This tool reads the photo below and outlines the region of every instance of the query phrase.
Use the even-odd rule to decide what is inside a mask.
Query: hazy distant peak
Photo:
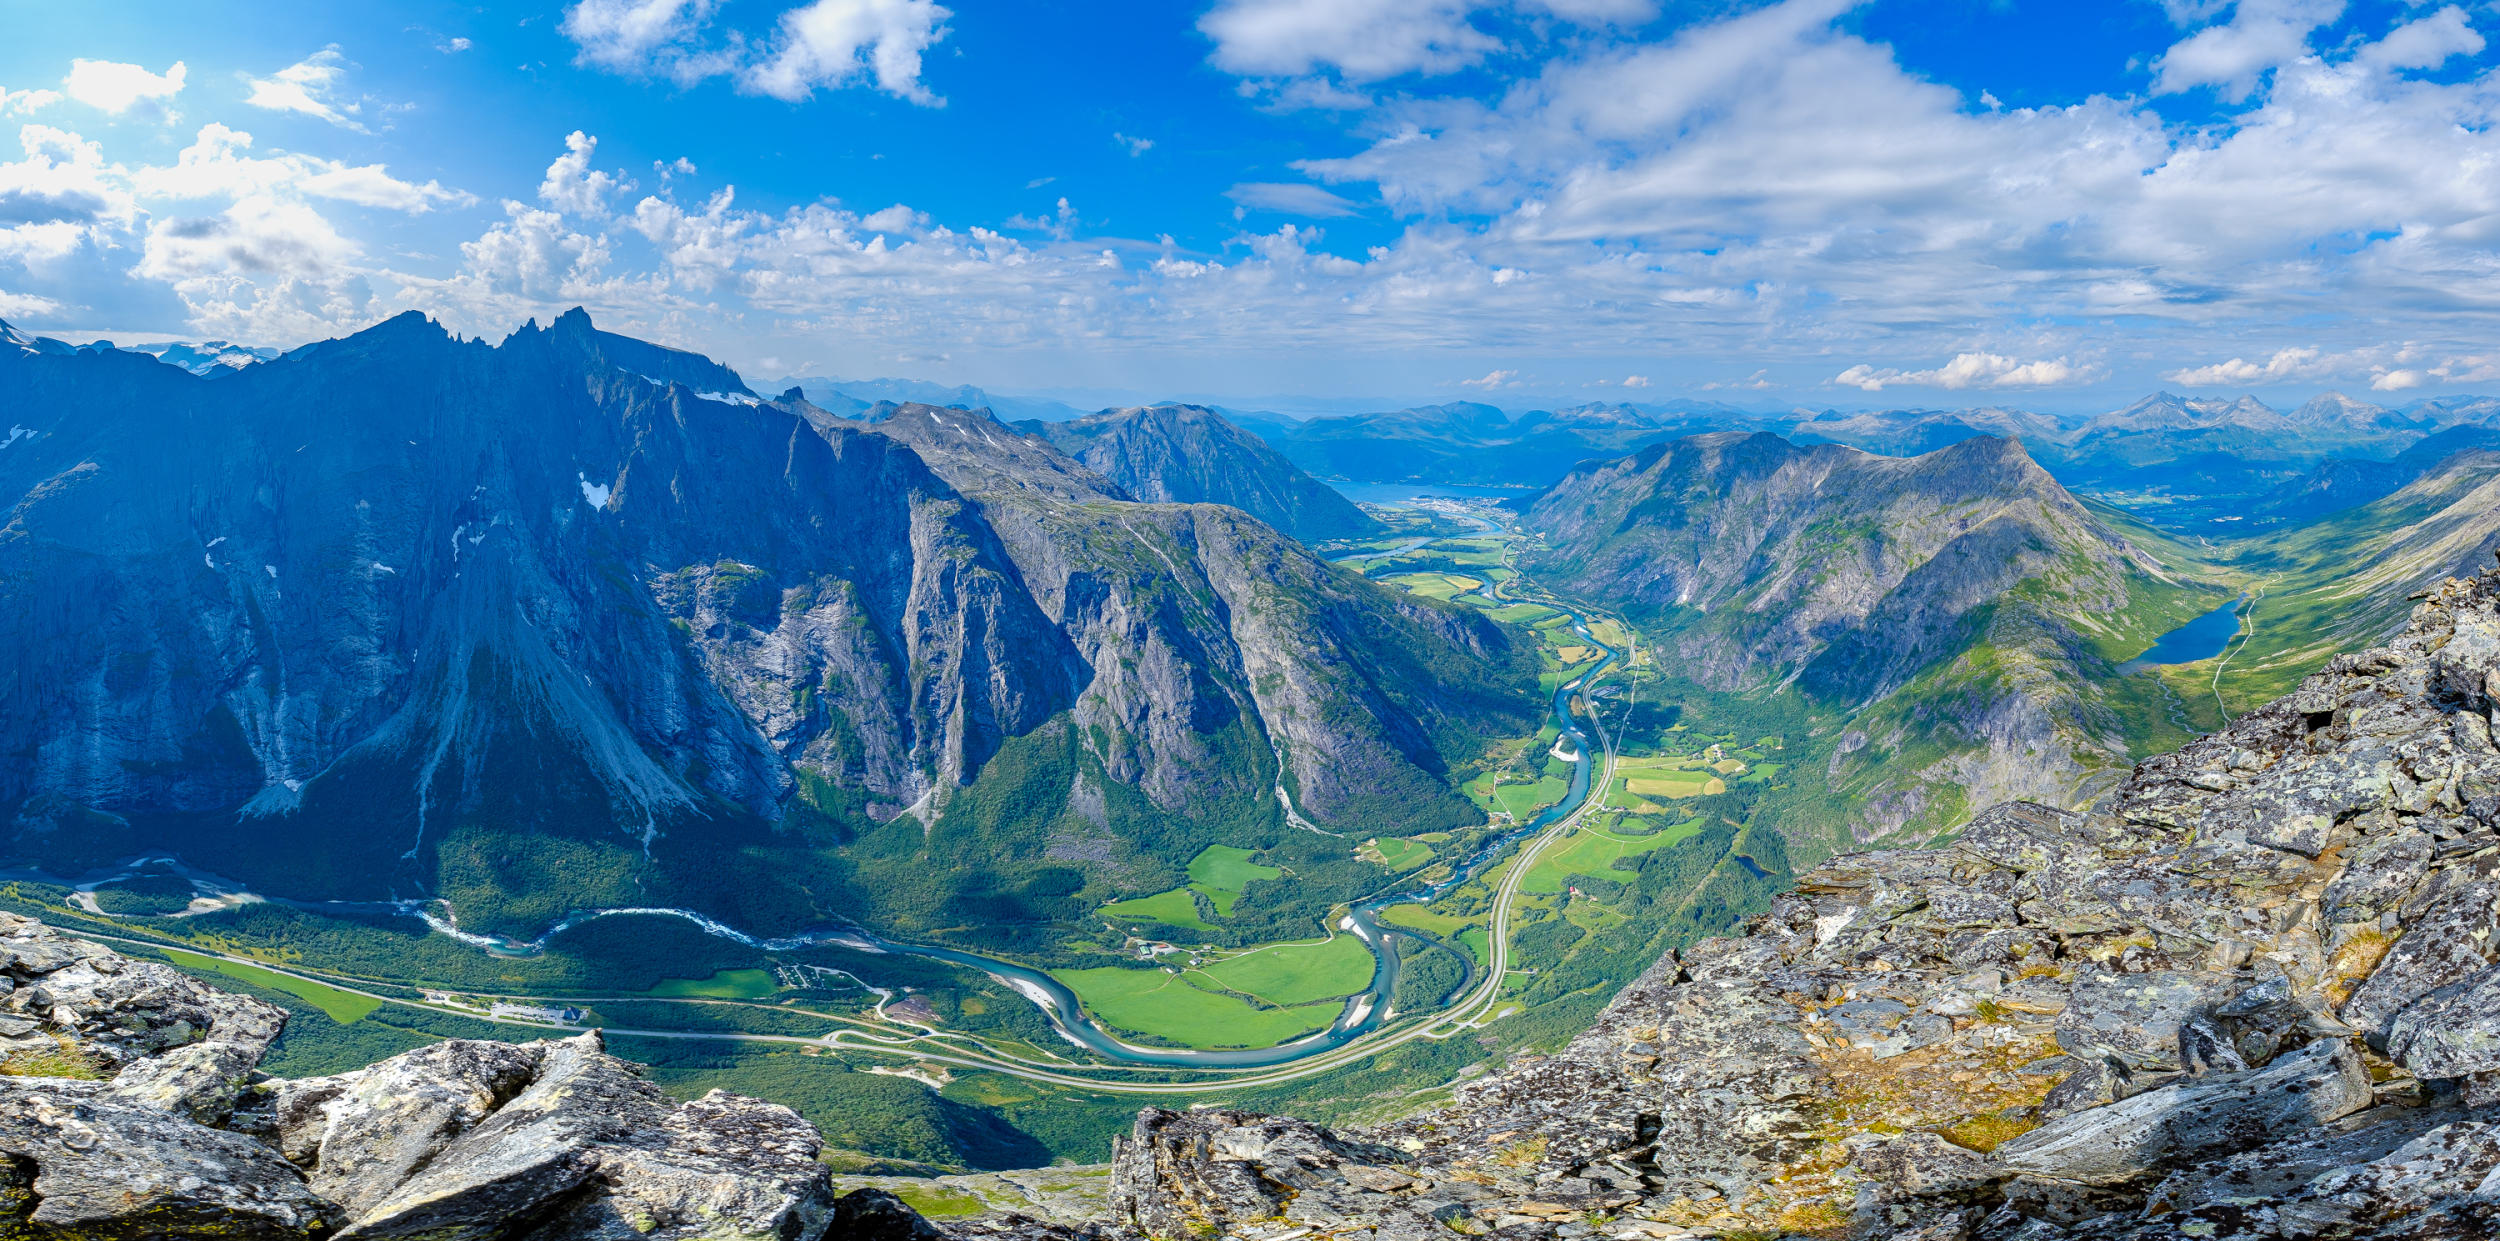
[[[75,353],[74,347],[53,338],[34,336],[11,326],[4,321],[0,321],[0,346],[4,346],[17,353],[66,354]]]

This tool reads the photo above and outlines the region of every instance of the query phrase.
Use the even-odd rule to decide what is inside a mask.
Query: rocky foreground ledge
[[[519,1239],[1239,1238],[1245,1240],[1746,1236],[1962,1241],[2307,1241],[2316,1237],[2480,1241],[2500,1235],[2500,573],[2434,591],[2391,646],[2338,659],[2294,694],[2177,753],[2151,760],[2087,814],[2019,804],[1988,810],[1947,849],[1847,855],[1808,875],[1739,938],[1711,941],[1657,963],[1565,1050],[1461,1085],[1450,1108],[1361,1132],[1233,1111],[1146,1111],[1115,1152],[1107,1219],[1073,1224],[1003,1216],[936,1227],[873,1189],[835,1196],[813,1130],[788,1109],[723,1094],[675,1104],[590,1036],[522,1045],[450,1041],[334,1078],[268,1081],[254,1071],[284,1015],[183,976],[0,914],[0,1117],[0,1240],[149,1237]]]
[[[1947,849],[1846,855],[1809,874],[1740,937],[1703,943],[1652,968],[1562,1053],[1462,1085],[1449,1109],[1357,1134],[1229,1111],[1147,1112],[1118,1152],[1112,1201],[1125,1221],[1159,1236],[1428,1238],[1463,1233],[1509,1237],[1817,1236],[1963,1241],[2500,1237],[2500,748],[2500,573],[2435,590],[2389,647],[2338,658],[2289,696],[2174,754],[2152,759],[2086,814],[2017,803],[1986,811]]]
[[[690,1241],[695,1238],[813,1241],[823,1237],[929,1236],[919,1220],[882,1193],[834,1194],[816,1130],[790,1109],[720,1092],[679,1104],[643,1078],[637,1066],[604,1054],[597,1034],[523,1044],[449,1040],[353,1072],[319,1079],[264,1079],[254,1068],[283,1025],[282,1009],[216,990],[166,965],[134,960],[16,915],[0,913],[0,1241],[184,1238],[424,1238],[428,1241]]]

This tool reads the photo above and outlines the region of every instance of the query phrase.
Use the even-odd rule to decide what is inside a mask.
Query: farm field
[[[1495,807],[1509,813],[1516,819],[1523,821],[1533,816],[1539,809],[1560,801],[1568,791],[1568,784],[1564,779],[1546,775],[1533,782],[1508,782],[1493,786],[1489,799]]]
[[[1552,608],[1533,603],[1516,603],[1490,609],[1487,614],[1496,619],[1507,622],[1532,626],[1542,621],[1561,618],[1562,614]]]
[[[1219,916],[1229,916],[1233,905],[1250,881],[1279,878],[1284,873],[1278,868],[1256,864],[1249,861],[1255,851],[1228,845],[1209,845],[1188,863],[1191,886],[1208,897]]]
[[[1102,906],[1099,913],[1116,922],[1133,922],[1150,921],[1193,930],[1210,931],[1215,929],[1201,919],[1189,888],[1180,888],[1148,896],[1110,903]]]
[[[1389,837],[1366,840],[1361,853],[1368,860],[1375,860],[1392,871],[1405,871],[1432,861],[1434,854],[1429,845],[1418,840]]]
[[[286,993],[313,1004],[332,1020],[342,1025],[351,1024],[370,1014],[382,1005],[379,1001],[329,986],[259,967],[164,947],[162,952],[178,966],[222,974],[235,979]]]
[[[1480,925],[1480,919],[1444,914],[1422,904],[1400,904],[1387,907],[1379,915],[1379,920],[1390,925],[1417,930],[1446,939],[1454,938],[1467,929]]]
[[[1485,583],[1480,579],[1460,575],[1432,572],[1391,575],[1380,580],[1428,598],[1445,601],[1480,590]]]
[[[1521,880],[1521,891],[1537,895],[1560,892],[1571,875],[1609,877],[1615,862],[1668,846],[1700,833],[1700,820],[1689,820],[1642,836],[1615,834],[1587,824],[1576,829],[1566,845],[1547,851]]]
[[[1245,1001],[1199,989],[1177,974],[1158,968],[1098,967],[1053,971],[1053,975],[1078,994],[1087,1009],[1107,1025],[1135,1033],[1155,1036],[1195,1048],[1274,1045],[1325,1027],[1341,1012],[1339,1005],[1324,1003],[1284,1009],[1259,1009]]]
[[[1316,943],[1271,945],[1220,961],[1196,970],[1226,990],[1252,995],[1279,1006],[1289,1007],[1352,994],[1370,984],[1375,963],[1369,949],[1352,935],[1338,935]]]
[[[769,998],[780,990],[771,973],[762,969],[723,970],[703,979],[666,979],[643,994],[663,998],[700,998],[746,1000]]]

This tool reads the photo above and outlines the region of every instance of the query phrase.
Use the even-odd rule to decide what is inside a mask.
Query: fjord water
[[[2197,662],[2221,655],[2240,631],[2240,611],[2247,599],[2243,595],[2160,636],[2151,647],[2131,661],[2138,664],[2169,665]]]

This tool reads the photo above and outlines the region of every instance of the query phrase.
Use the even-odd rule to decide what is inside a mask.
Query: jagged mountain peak
[[[28,354],[66,354],[76,352],[74,347],[53,338],[36,336],[20,330],[0,320],[0,347],[6,347],[12,352]]]
[[[1307,543],[1376,534],[1381,525],[1333,489],[1312,478],[1262,438],[1238,426],[1213,409],[1199,405],[1168,403],[1107,410],[1070,422],[1023,424],[1135,498],[1157,502],[1229,504]]]

